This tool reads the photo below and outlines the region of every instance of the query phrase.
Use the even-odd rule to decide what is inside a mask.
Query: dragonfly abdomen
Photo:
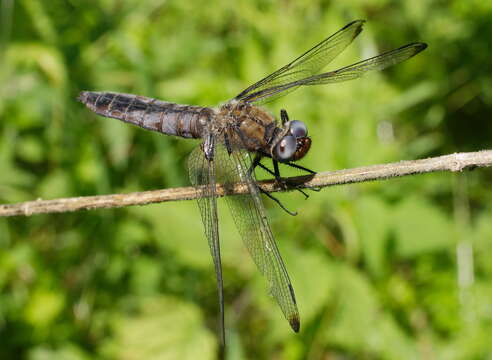
[[[138,126],[146,129],[163,133],[169,135],[173,135],[188,138],[201,138],[204,125],[215,115],[211,108],[177,104],[146,97],[128,94],[107,92],[95,92],[85,91],[80,94],[78,99],[94,112],[105,117],[115,118]]]

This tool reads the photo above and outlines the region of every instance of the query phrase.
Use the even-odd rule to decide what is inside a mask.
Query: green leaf
[[[25,310],[25,316],[27,321],[36,327],[43,327],[53,323],[55,319],[60,313],[65,303],[63,294],[57,291],[50,291],[46,289],[39,289],[32,294]]]
[[[68,344],[61,347],[62,348],[53,349],[47,346],[42,346],[34,348],[28,353],[27,359],[30,360],[88,360],[92,358],[89,355],[83,352],[82,349],[73,344]]]
[[[117,319],[113,322],[114,338],[106,346],[104,351],[116,358],[129,360],[152,359],[164,360],[169,359],[191,360],[200,359],[206,360],[216,358],[215,354],[217,345],[211,332],[206,328],[199,308],[194,305],[172,297],[164,296],[142,299],[137,314],[127,315]]]
[[[338,280],[336,291],[337,297],[336,306],[332,307],[332,312],[328,314],[324,334],[326,341],[339,347],[357,352],[379,354],[378,358],[389,359],[414,359],[417,355],[411,341],[394,320],[391,315],[384,310],[379,302],[377,294],[366,277],[348,266],[342,265],[337,270],[335,275]]]
[[[438,208],[423,197],[415,195],[406,198],[400,203],[395,206],[393,217],[396,246],[396,250],[399,255],[403,257],[414,257],[422,254],[445,250],[449,249],[456,241],[456,235],[453,229],[453,224],[445,214]]]
[[[363,255],[368,267],[369,271],[376,276],[383,276],[387,262],[385,257],[388,235],[390,229],[391,219],[390,207],[380,198],[373,196],[365,196],[356,202],[354,218],[358,226],[359,236],[363,249]]]

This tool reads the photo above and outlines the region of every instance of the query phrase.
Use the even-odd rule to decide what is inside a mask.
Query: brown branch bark
[[[290,184],[287,188],[282,188],[272,180],[260,181],[259,183],[263,190],[270,192],[293,190],[296,186],[304,188],[322,188],[328,186],[387,179],[402,176],[442,171],[458,172],[467,168],[486,167],[492,166],[492,150],[485,150],[477,152],[458,153],[431,158],[407,161],[320,173],[312,175],[287,178]],[[192,187],[177,188],[120,194],[67,198],[48,200],[37,200],[14,204],[8,204],[0,205],[0,216],[27,216],[46,213],[58,213],[105,208],[111,208],[183,200],[192,200],[200,196],[200,189]],[[247,193],[246,185],[238,184],[232,188],[225,188],[220,185],[216,186],[218,196],[241,194]]]

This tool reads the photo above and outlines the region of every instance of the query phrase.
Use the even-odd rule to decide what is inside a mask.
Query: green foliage
[[[413,41],[426,41],[430,48],[404,64],[353,82],[302,89],[268,106],[275,115],[282,108],[308,124],[314,145],[302,165],[321,171],[490,148],[492,97],[491,57],[492,2],[479,0],[425,1],[233,1],[123,0],[76,1],[0,0],[0,196],[3,204],[38,199],[138,191],[187,185],[186,156],[197,142],[166,137],[92,114],[74,99],[80,90],[108,90],[140,94],[180,103],[212,105],[225,101],[354,19],[367,18],[364,32],[329,68],[346,64]],[[297,293],[301,319],[301,333],[292,333],[239,239],[225,206],[221,206],[222,236],[228,345],[226,359],[305,359],[339,358],[358,359],[483,359],[491,357],[492,242],[491,171],[484,169],[455,175],[445,173],[325,189],[306,200],[296,193],[278,195],[288,208],[300,212],[293,219],[265,199],[272,226]],[[214,273],[196,204],[184,202],[132,208],[5,219],[0,219],[0,358],[49,359],[209,359],[217,357],[217,294]]]

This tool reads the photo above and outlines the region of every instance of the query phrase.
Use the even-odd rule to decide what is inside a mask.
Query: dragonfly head
[[[285,123],[284,129],[280,132],[271,148],[271,154],[272,158],[280,162],[285,162],[296,161],[304,157],[309,150],[311,145],[311,139],[307,136],[308,134],[306,125],[302,122],[298,120],[293,120]]]

